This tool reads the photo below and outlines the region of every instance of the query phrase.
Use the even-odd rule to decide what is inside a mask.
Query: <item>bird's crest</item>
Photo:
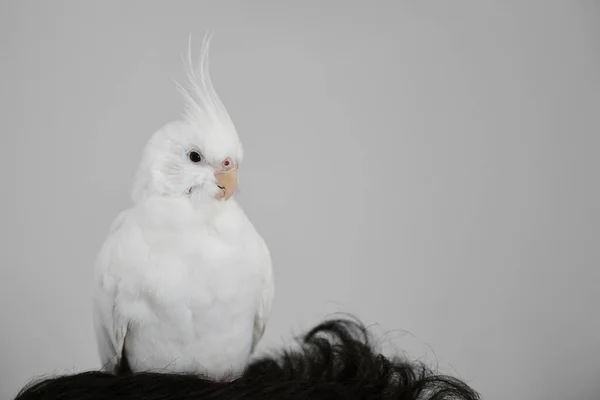
[[[211,81],[209,70],[209,51],[210,43],[213,33],[210,32],[205,35],[198,61],[194,63],[192,55],[192,35],[189,36],[187,55],[183,57],[183,60],[187,81],[186,87],[176,83],[178,88],[184,97],[185,105],[184,118],[190,122],[195,123],[199,123],[204,126],[213,126],[217,125],[222,127],[233,128],[233,124],[222,102],[216,92]]]

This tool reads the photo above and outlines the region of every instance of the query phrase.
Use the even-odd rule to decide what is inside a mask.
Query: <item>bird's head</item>
[[[181,119],[167,124],[155,133],[146,146],[135,180],[132,196],[134,203],[150,196],[187,196],[217,201],[227,201],[235,194],[237,186],[237,171],[243,159],[243,149],[236,130],[225,108],[213,88],[208,71],[208,51],[210,38],[208,35],[204,41],[197,70],[193,64],[191,58],[191,44],[185,64],[188,78],[188,87],[178,86],[185,99],[185,111]]]

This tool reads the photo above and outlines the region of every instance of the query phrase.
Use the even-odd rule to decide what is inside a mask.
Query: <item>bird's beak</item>
[[[232,168],[232,169],[225,171],[216,172],[215,175],[217,184],[221,190],[219,192],[216,196],[216,199],[221,200],[227,200],[232,197],[235,192],[237,188],[237,168]]]

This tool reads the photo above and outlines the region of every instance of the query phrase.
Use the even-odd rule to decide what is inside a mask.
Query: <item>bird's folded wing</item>
[[[94,324],[98,350],[103,369],[112,373],[121,361],[127,330],[128,320],[120,313],[119,300],[119,291],[120,281],[114,276],[119,276],[114,273],[123,267],[125,254],[117,250],[123,237],[128,232],[123,232],[124,220],[124,214],[121,214],[113,223],[108,237],[98,255],[95,267],[94,310]]]
[[[103,369],[109,372],[114,372],[121,361],[127,330],[127,321],[120,317],[114,303],[114,297],[111,301],[112,293],[108,292],[104,295],[97,292],[94,313],[95,330],[98,350]]]
[[[274,294],[274,285],[272,273],[271,260],[270,254],[266,245],[263,241],[261,244],[260,257],[264,272],[263,277],[264,286],[260,296],[254,323],[252,347],[251,352],[252,354],[264,333],[269,317],[272,305]]]

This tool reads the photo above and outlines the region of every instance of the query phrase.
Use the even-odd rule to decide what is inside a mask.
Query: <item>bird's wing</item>
[[[122,251],[123,240],[135,233],[126,224],[126,212],[119,215],[112,224],[109,234],[102,247],[96,260],[95,270],[94,311],[94,324],[99,355],[104,369],[113,373],[121,361],[127,333],[128,322],[126,317],[121,313],[120,300],[120,294],[122,283],[118,277],[123,276],[119,271],[128,263],[127,254]]]
[[[270,253],[264,241],[261,240],[261,244],[259,252],[260,261],[263,268],[263,289],[260,295],[257,311],[255,318],[253,330],[253,336],[251,352],[252,354],[264,333],[271,309],[274,293],[274,286]]]
[[[109,372],[114,372],[121,361],[127,332],[127,321],[119,317],[116,306],[115,301],[117,295],[116,284],[110,288],[106,284],[104,287],[105,292],[96,295],[94,319],[97,344],[100,357],[103,369]]]

